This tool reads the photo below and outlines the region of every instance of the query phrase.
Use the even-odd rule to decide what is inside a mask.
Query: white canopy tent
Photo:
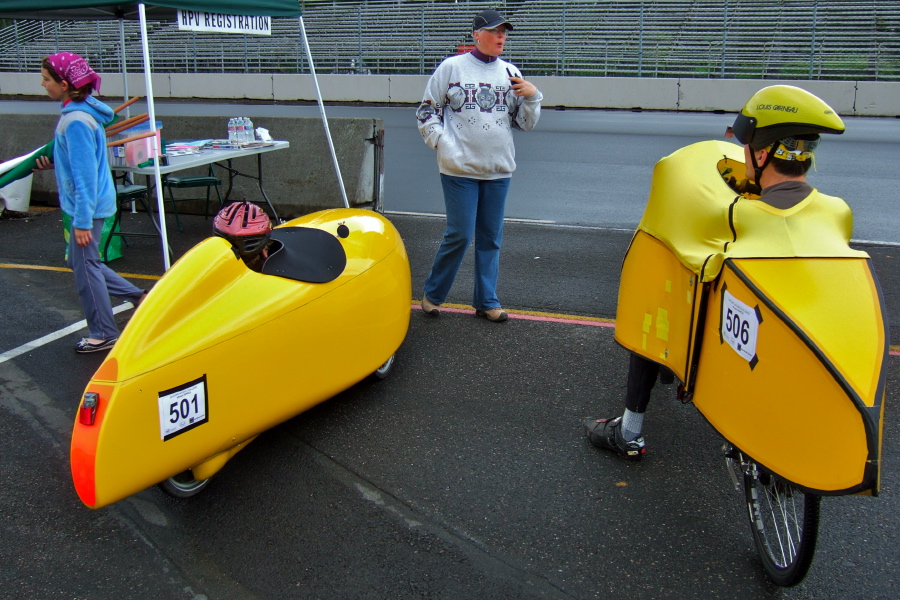
[[[0,17],[43,20],[64,19],[98,20],[107,19],[137,19],[140,23],[147,110],[152,134],[149,140],[156,145],[156,121],[147,27],[148,15],[156,20],[175,19],[178,10],[223,15],[282,17],[297,17],[306,54],[310,67],[322,120],[345,207],[350,207],[328,124],[300,7],[298,0],[255,0],[251,3],[244,0],[147,0],[143,2],[134,2],[109,0],[5,0],[0,6]],[[156,199],[159,215],[164,269],[169,270],[170,263],[161,176],[158,161],[154,161]]]

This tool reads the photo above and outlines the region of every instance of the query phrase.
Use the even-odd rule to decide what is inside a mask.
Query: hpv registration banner
[[[258,35],[271,35],[271,16],[243,15],[231,15],[194,11],[185,11],[178,9],[177,13],[178,29],[184,30],[225,33],[238,33]]]

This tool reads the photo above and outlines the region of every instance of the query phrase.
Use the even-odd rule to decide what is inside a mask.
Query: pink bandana
[[[67,52],[56,53],[46,57],[56,73],[64,80],[77,89],[89,83],[93,82],[95,91],[99,92],[100,88],[101,79],[88,64],[86,60],[79,55]]]

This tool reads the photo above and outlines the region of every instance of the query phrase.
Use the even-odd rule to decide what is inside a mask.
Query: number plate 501
[[[196,380],[162,392],[158,395],[161,440],[167,440],[196,427],[208,421],[208,405],[206,379],[205,375]]]

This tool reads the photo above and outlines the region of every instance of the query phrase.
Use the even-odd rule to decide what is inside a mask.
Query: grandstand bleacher
[[[303,18],[318,73],[428,74],[443,59],[471,41],[469,29],[473,14],[488,7],[504,10],[517,27],[508,41],[505,56],[529,75],[644,77],[794,79],[900,81],[900,5],[894,0],[822,0],[520,1],[495,2],[422,0],[416,1],[350,1],[303,0]],[[272,36],[181,32],[173,22],[150,21],[148,25],[152,70],[163,73],[298,73],[309,72],[297,19],[273,19]],[[0,72],[36,72],[43,57],[64,48],[83,55],[98,71],[121,71],[120,23],[116,21],[42,21],[16,20],[0,28]],[[124,21],[125,57],[129,72],[141,69],[140,25]]]

